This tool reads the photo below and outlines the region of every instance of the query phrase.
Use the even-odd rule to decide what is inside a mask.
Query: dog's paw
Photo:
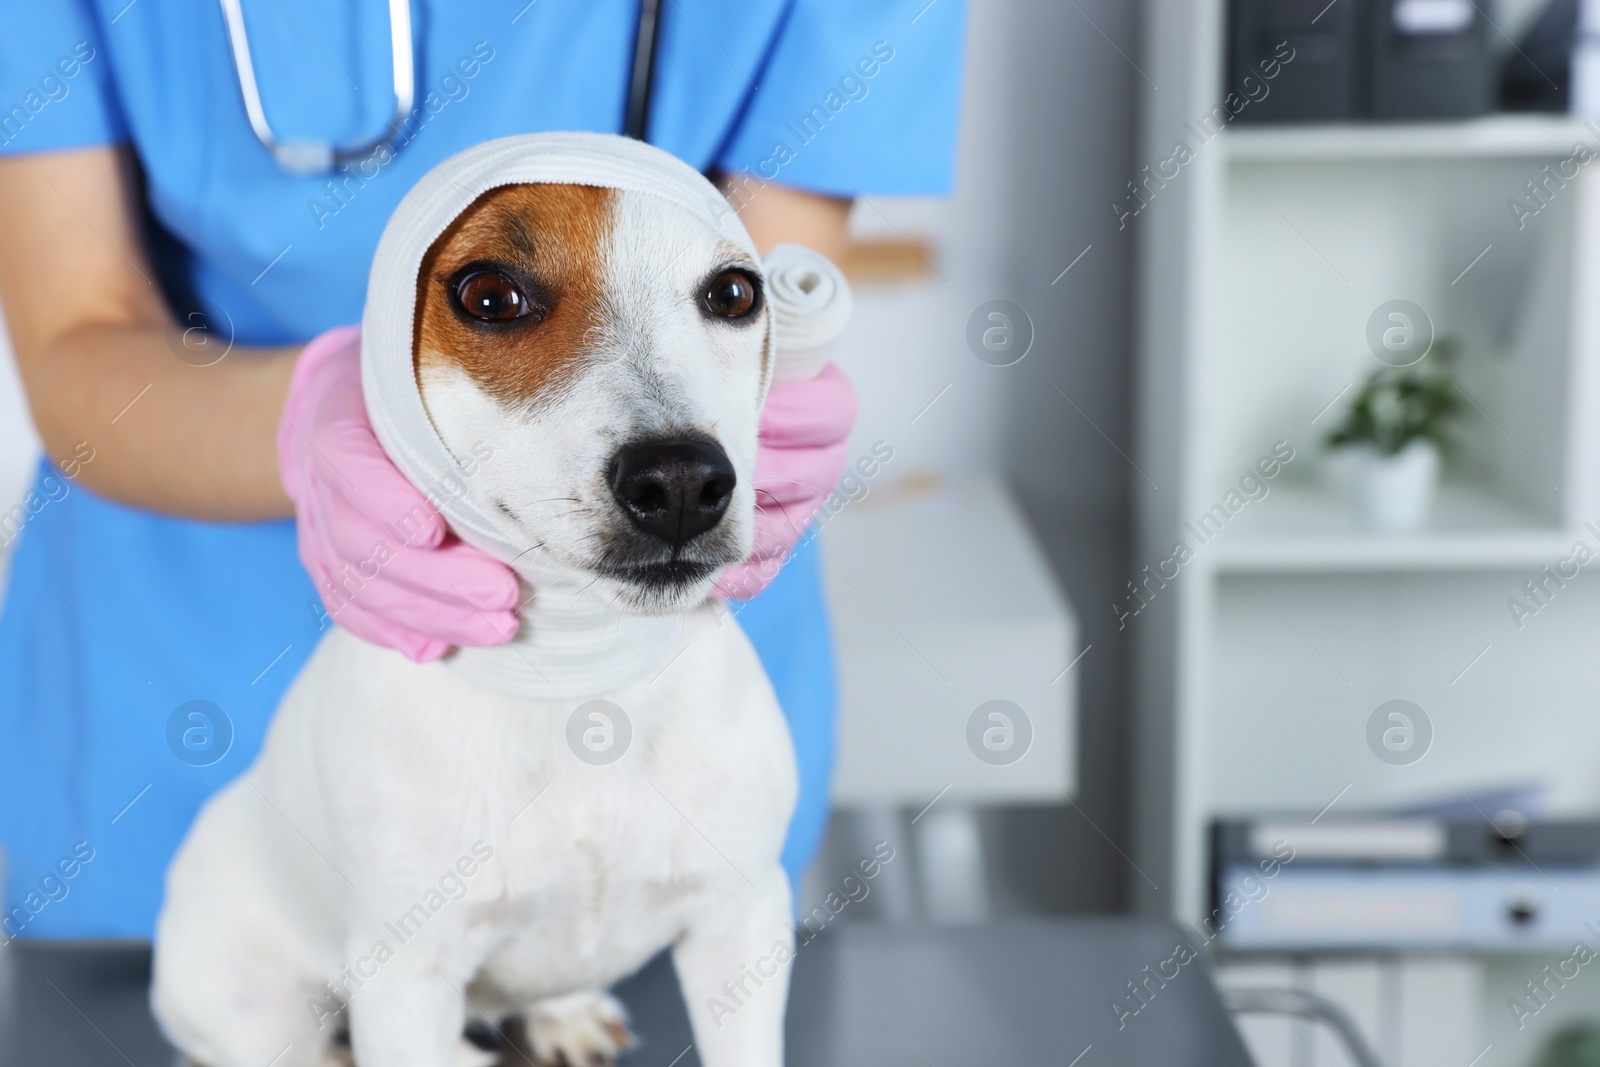
[[[525,1025],[533,1056],[539,1067],[608,1067],[616,1062],[619,1053],[634,1043],[624,1008],[615,998],[602,990],[564,995],[535,1002],[526,1012]]]

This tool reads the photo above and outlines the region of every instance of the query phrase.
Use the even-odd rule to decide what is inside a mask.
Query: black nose
[[[713,442],[694,440],[669,440],[627,445],[618,452],[612,464],[610,482],[613,495],[637,527],[667,543],[675,550],[696,536],[714,527],[725,513],[737,480],[735,472],[725,452]]]

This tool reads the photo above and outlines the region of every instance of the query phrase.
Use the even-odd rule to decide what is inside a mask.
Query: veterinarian
[[[410,26],[392,26],[385,0],[243,0],[233,34],[223,12],[230,6],[179,0],[0,0],[0,298],[45,456],[13,542],[0,625],[0,840],[6,849],[4,937],[147,937],[162,893],[163,870],[202,801],[252,762],[271,712],[328,625],[342,625],[421,661],[454,645],[499,642],[512,625],[516,594],[508,571],[442,531],[399,531],[382,523],[419,498],[375,451],[348,373],[320,373],[288,390],[300,347],[327,329],[360,321],[370,261],[383,223],[420,175],[461,148],[507,134],[561,128],[622,132],[641,9],[632,0],[412,0]],[[791,0],[730,6],[720,0],[674,0],[661,6],[646,139],[718,175],[759,247],[796,240],[838,258],[851,199],[860,194],[939,194],[948,191],[960,66],[962,0]],[[818,845],[826,815],[834,715],[832,660],[815,548],[805,541],[737,619],[748,630],[790,719],[803,782],[784,862],[797,875]],[[818,387],[796,424],[762,428],[767,469],[803,469],[831,448],[836,477],[854,401],[847,386]],[[320,458],[360,473],[336,491],[308,491],[306,468]],[[731,593],[755,593],[788,548],[770,543]],[[765,448],[768,429],[800,447],[775,460]],[[341,593],[329,598],[306,571],[342,576]],[[298,413],[281,460],[276,443],[285,410]]]

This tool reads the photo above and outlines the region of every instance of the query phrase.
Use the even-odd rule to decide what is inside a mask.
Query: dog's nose
[[[669,544],[675,550],[696,536],[716,526],[726,511],[738,478],[725,452],[713,442],[697,440],[668,440],[627,445],[620,449],[613,461],[610,482],[613,495],[636,526]]]

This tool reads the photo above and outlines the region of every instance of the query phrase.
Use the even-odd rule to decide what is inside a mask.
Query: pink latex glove
[[[421,492],[394,466],[375,437],[365,410],[361,380],[359,326],[346,326],[323,333],[304,348],[293,372],[277,442],[281,482],[296,506],[299,554],[332,618],[366,641],[396,649],[418,664],[436,659],[456,645],[484,646],[504,643],[516,633],[519,585],[511,569],[455,537]]]
[[[744,562],[729,568],[717,582],[713,594],[724,599],[747,599],[760,593],[771,582],[837,482],[845,466],[847,438],[856,421],[857,403],[853,385],[831,362],[815,378],[771,386],[760,420],[755,473],[757,512],[754,550]]]

